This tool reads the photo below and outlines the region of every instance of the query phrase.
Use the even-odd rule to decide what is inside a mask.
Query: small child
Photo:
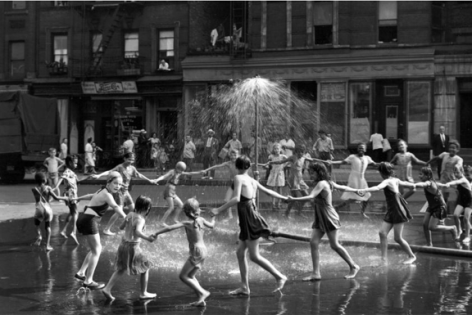
[[[458,235],[455,226],[447,226],[438,224],[440,220],[444,220],[447,216],[447,210],[445,202],[440,188],[447,187],[446,185],[436,182],[433,177],[433,173],[431,167],[423,167],[419,176],[421,183],[416,183],[414,187],[420,187],[424,188],[424,192],[427,200],[428,206],[425,213],[423,223],[423,230],[426,238],[427,246],[433,246],[431,235],[431,231],[450,231],[454,239],[455,241]]]
[[[145,239],[149,242],[154,242],[157,236],[153,235],[148,236],[144,235],[145,227],[146,218],[151,210],[152,203],[151,198],[141,195],[136,199],[134,212],[130,212],[126,217],[120,228],[125,231],[115,259],[115,270],[107,284],[102,291],[107,300],[113,301],[115,298],[111,295],[111,291],[116,282],[125,272],[129,275],[135,275],[140,274],[141,289],[140,296],[141,300],[153,299],[158,295],[147,292],[149,273],[149,269],[153,267],[153,264],[143,252],[140,247],[141,239]]]
[[[269,175],[267,182],[267,186],[268,186],[276,192],[282,195],[282,190],[285,185],[285,177],[284,170],[285,164],[273,164],[271,169]],[[275,143],[273,146],[271,155],[269,157],[269,161],[278,161],[287,159],[287,157],[282,154],[282,148],[279,143]],[[281,200],[274,197],[272,201],[272,210],[275,211],[278,209],[281,209]]]
[[[162,223],[165,223],[168,217],[173,211],[175,206],[176,211],[173,219],[174,223],[176,223],[181,212],[183,204],[180,198],[176,194],[176,186],[179,184],[180,176],[185,175],[197,175],[201,172],[185,172],[186,167],[185,163],[180,161],[176,163],[175,169],[171,170],[165,174],[152,181],[150,181],[157,185],[159,181],[163,180],[167,180],[165,190],[164,188],[163,196],[167,203],[168,204],[168,208],[161,220]]]
[[[46,251],[52,251],[53,249],[50,244],[50,240],[51,232],[50,222],[52,221],[53,215],[52,209],[49,203],[50,196],[57,200],[68,201],[68,198],[58,196],[54,194],[53,190],[50,186],[46,185],[47,181],[45,174],[41,172],[37,172],[35,175],[35,181],[37,185],[32,191],[35,198],[36,204],[36,209],[34,217],[34,223],[36,227],[37,231],[37,237],[33,245],[40,246],[42,239],[40,228],[40,224],[43,220],[45,225],[46,239]]]
[[[458,232],[462,231],[460,217],[463,213],[463,224],[465,228],[465,238],[461,241],[464,243],[470,243],[470,220],[472,209],[472,187],[470,182],[472,178],[472,167],[466,165],[466,171],[464,177],[464,168],[460,165],[455,165],[454,170],[454,176],[458,179],[448,182],[445,187],[449,187],[453,185],[457,186],[458,195],[457,200],[457,205],[454,212],[454,217],[456,228]],[[456,240],[460,240],[460,235],[459,235]]]
[[[390,162],[392,164],[396,164],[398,168],[397,175],[399,179],[403,181],[407,181],[412,183],[414,182],[412,174],[412,162],[425,166],[428,164],[423,161],[418,159],[415,155],[407,151],[408,146],[406,141],[400,139],[398,143],[398,147],[399,153],[396,154]],[[403,193],[403,187],[400,187],[400,191],[402,194],[405,200],[409,198],[415,192],[411,188],[407,193]]]
[[[189,252],[190,256],[183,266],[179,276],[182,281],[196,292],[198,299],[197,301],[190,304],[190,305],[202,307],[206,306],[205,300],[210,296],[210,292],[202,288],[201,286],[195,277],[195,274],[201,269],[205,259],[207,256],[207,249],[203,241],[204,227],[213,229],[215,225],[215,217],[212,217],[211,221],[209,222],[200,216],[201,210],[198,202],[194,197],[186,201],[183,207],[185,215],[193,221],[182,222],[171,226],[167,226],[157,232],[152,236],[156,237],[161,234],[183,227],[185,228],[189,245]]]
[[[157,173],[159,164],[158,156],[159,150],[159,145],[158,143],[154,143],[152,146],[151,151],[151,155],[150,157],[153,162],[154,167]]]
[[[57,195],[60,195],[60,191],[58,187],[56,187],[59,179],[58,172],[59,174],[59,169],[64,165],[64,161],[56,157],[56,149],[51,147],[48,151],[49,155],[49,157],[45,159],[44,163],[42,164],[47,168],[48,172],[48,176],[47,179],[49,186],[54,187],[54,191],[57,191]]]
[[[379,185],[372,187],[359,190],[358,192],[361,196],[366,192],[370,192],[383,190],[386,198],[387,212],[384,217],[384,221],[379,232],[381,249],[381,259],[386,265],[387,259],[388,235],[391,229],[394,228],[394,239],[408,255],[408,259],[403,262],[403,264],[412,264],[416,259],[408,243],[403,239],[402,235],[404,224],[412,218],[406,203],[399,191],[399,186],[415,187],[415,185],[409,182],[399,180],[398,178],[394,177],[394,169],[392,164],[385,162],[381,162],[378,170],[383,179],[383,180]]]

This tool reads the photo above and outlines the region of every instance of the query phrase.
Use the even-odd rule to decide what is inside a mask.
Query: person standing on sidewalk
[[[203,168],[206,169],[216,164],[217,153],[219,141],[214,137],[215,132],[211,129],[210,128],[207,132],[207,138],[204,142],[203,161]],[[214,170],[213,170],[203,175],[202,179],[206,178],[211,179],[213,179],[215,172]]]
[[[95,163],[93,157],[93,148],[92,143],[93,139],[92,138],[88,138],[87,143],[85,146],[85,167],[84,174],[88,174],[91,173],[96,174],[95,167]]]
[[[433,154],[434,156],[438,156],[442,153],[447,151],[449,147],[450,138],[449,135],[445,135],[445,127],[440,125],[439,130],[439,134],[437,134],[433,135],[432,144]],[[437,170],[438,178],[441,178],[441,174],[442,166],[440,162],[437,167]]]
[[[326,161],[328,160],[332,160],[332,156],[334,151],[334,148],[333,143],[331,138],[327,137],[327,133],[323,130],[319,130],[318,132],[319,138],[318,138],[313,146],[313,151],[318,159]],[[331,166],[331,165],[327,165],[327,168],[330,175],[332,171]]]
[[[193,166],[196,150],[195,144],[193,142],[190,135],[186,135],[185,141],[182,154],[182,158],[183,162],[187,165],[187,169],[188,173],[193,171]],[[191,179],[191,176],[187,174],[186,178],[187,180]]]
[[[237,134],[238,133],[234,132],[232,134],[232,139],[229,140],[226,144],[224,148],[225,148],[229,151],[233,150],[237,151],[238,156],[241,155],[242,144],[241,143],[237,138]]]
[[[60,146],[60,152],[59,157],[61,160],[65,160],[67,156],[68,150],[68,142],[67,138],[64,138]]]

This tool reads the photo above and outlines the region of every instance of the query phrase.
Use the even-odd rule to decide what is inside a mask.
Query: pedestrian
[[[97,144],[93,141],[91,142],[93,150],[92,154],[92,158],[96,167],[98,167],[98,151],[103,152],[103,149],[96,145]]]
[[[101,254],[102,248],[99,231],[99,222],[110,206],[118,216],[125,218],[126,216],[121,207],[115,201],[113,195],[118,192],[122,184],[122,177],[117,171],[109,172],[107,177],[106,186],[95,193],[82,196],[77,198],[76,201],[85,200],[90,200],[87,206],[85,206],[84,211],[80,213],[77,222],[77,228],[78,232],[86,236],[90,249],[85,258],[80,268],[74,277],[83,282],[83,287],[93,290],[105,287],[105,283],[98,283],[93,280],[94,272]]]
[[[210,296],[210,292],[202,288],[196,277],[196,273],[202,269],[204,261],[207,257],[207,247],[206,247],[203,239],[204,233],[204,228],[208,228],[213,229],[215,225],[215,217],[212,218],[210,222],[200,216],[201,212],[198,201],[194,198],[192,198],[187,200],[183,206],[184,213],[190,221],[181,222],[171,226],[167,226],[155,233],[153,236],[156,237],[161,234],[184,227],[189,245],[189,257],[182,268],[179,277],[181,281],[195,291],[198,299],[196,302],[190,303],[190,305],[200,307],[205,307],[206,303],[205,300]]]
[[[285,175],[284,170],[285,164],[271,164],[271,168],[269,176],[267,180],[267,186],[274,190],[274,191],[282,195],[282,190],[285,185]],[[278,142],[273,145],[272,153],[269,157],[269,161],[279,161],[287,159],[286,155],[281,154],[282,148]],[[281,200],[277,198],[272,198],[272,210],[275,211],[282,208]]]
[[[122,224],[121,223],[120,229],[125,231],[117,252],[114,266],[115,270],[108,282],[102,291],[107,300],[112,301],[116,298],[110,292],[118,280],[125,272],[129,275],[140,275],[140,300],[154,299],[157,295],[147,291],[149,275],[149,271],[154,265],[140,247],[141,239],[151,242],[155,241],[156,235],[144,235],[146,219],[151,209],[152,203],[151,198],[141,195],[136,200],[135,204],[136,206],[134,212],[129,212]]]
[[[134,151],[134,141],[132,139],[131,133],[126,136],[126,139],[123,144],[122,146],[124,151],[123,154],[125,154],[129,152],[133,153]]]
[[[203,163],[203,168],[206,169],[216,164],[217,152],[219,143],[217,139],[215,137],[214,139],[215,132],[211,129],[210,128],[207,132],[207,137],[205,141],[204,140]],[[206,172],[202,178],[203,179],[207,178],[209,179],[213,179],[214,177],[214,170],[207,173]]]
[[[47,180],[48,184],[50,187],[54,187],[53,191],[56,191],[58,196],[59,194],[60,196],[60,192],[59,188],[56,188],[59,178],[59,169],[64,165],[64,161],[56,157],[56,149],[51,147],[48,151],[49,157],[44,160],[43,164],[47,169]]]
[[[319,137],[314,144],[312,150],[315,154],[315,157],[321,160],[327,161],[328,160],[332,160],[332,158],[334,151],[334,146],[331,138],[327,137],[327,133],[323,130],[319,130],[318,133]],[[327,164],[329,165],[327,167],[330,174],[332,173],[331,165]]]
[[[434,156],[438,156],[442,153],[448,151],[449,147],[450,139],[449,135],[445,135],[445,128],[442,124],[439,128],[439,134],[435,134],[433,135],[432,144],[433,154]],[[442,164],[438,164],[437,169],[438,174],[438,178],[442,178],[441,177]]]
[[[237,139],[237,133],[235,132],[232,133],[232,138],[228,141],[224,147],[224,148],[228,150],[228,152],[232,149],[238,152],[238,156],[241,155],[242,146],[241,142]]]
[[[87,139],[87,143],[85,146],[85,165],[84,174],[90,174],[88,173],[96,174],[95,167],[95,163],[93,157],[93,148],[92,144],[93,140],[91,137]]]
[[[67,138],[63,138],[63,140],[60,146],[61,152],[60,151],[59,157],[61,160],[65,160],[66,156],[67,158],[68,150],[68,140]]]
[[[378,163],[382,161],[383,147],[383,138],[382,134],[380,134],[376,132],[377,133],[372,134],[370,138],[370,142],[372,143],[373,156],[373,160]]]
[[[195,157],[196,149],[196,147],[192,140],[190,135],[185,136],[185,142],[183,147],[182,156],[182,160],[187,166],[187,170],[190,172],[194,171],[193,170],[193,165]],[[186,177],[187,181],[191,179],[191,176],[190,175]]]
[[[169,161],[169,157],[166,151],[165,146],[161,146],[159,149],[158,154],[159,168],[161,172],[165,172],[167,168],[167,164]],[[157,172],[157,175],[159,175],[159,172]]]

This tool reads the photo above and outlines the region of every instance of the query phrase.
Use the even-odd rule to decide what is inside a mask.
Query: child
[[[286,162],[291,163],[289,181],[288,179],[288,184],[290,188],[290,192],[293,197],[298,197],[300,194],[302,197],[308,195],[308,186],[304,181],[302,171],[305,161],[305,160],[314,161],[314,160],[310,158],[304,157],[304,146],[297,146],[294,151],[294,155],[287,158],[276,161],[269,161],[268,164],[273,165],[288,163]],[[286,210],[285,215],[288,219],[291,209],[295,202],[289,202]],[[304,202],[299,202],[298,216],[304,217],[302,213]]]
[[[316,141],[312,148],[314,153],[316,157],[323,161],[332,160],[332,156],[334,151],[334,148],[332,140],[327,134],[324,130],[319,130],[318,133],[319,137]],[[330,174],[331,172],[331,165],[328,165],[328,170]]]
[[[184,227],[186,232],[190,250],[189,252],[190,256],[183,266],[179,276],[182,282],[194,290],[197,295],[198,299],[197,301],[190,304],[190,305],[203,307],[207,305],[205,301],[210,295],[210,292],[202,288],[195,276],[197,272],[201,269],[207,254],[207,249],[203,241],[204,227],[210,228],[212,229],[215,225],[215,217],[209,222],[199,216],[201,212],[198,201],[194,198],[191,198],[186,201],[183,207],[185,215],[193,221],[182,222],[171,226],[167,226],[155,233],[153,236],[156,237],[160,234],[168,232],[179,228]]]
[[[66,223],[60,233],[63,237],[67,238],[66,231],[68,226],[72,218],[72,232],[69,234],[77,245],[79,244],[76,235],[76,224],[78,216],[77,207],[77,202],[72,199],[77,199],[77,190],[78,192],[77,184],[79,180],[77,176],[73,170],[77,167],[78,159],[76,156],[67,156],[65,162],[65,170],[55,188],[59,187],[63,180],[67,181],[66,182],[66,189],[64,193],[70,200],[65,202],[69,209],[69,213],[66,220]]]
[[[387,237],[393,226],[394,232],[394,239],[408,255],[408,259],[403,262],[403,264],[412,264],[416,259],[408,243],[403,239],[402,235],[404,223],[409,221],[412,218],[406,203],[399,191],[399,185],[415,188],[415,185],[409,182],[399,180],[398,178],[393,177],[394,173],[393,165],[386,162],[381,162],[378,169],[380,174],[384,180],[377,186],[359,190],[358,194],[362,195],[366,192],[378,191],[383,189],[386,198],[387,212],[384,217],[384,221],[379,232],[381,249],[381,258],[384,263],[387,263],[387,250],[388,242]]]
[[[398,168],[397,175],[399,179],[403,181],[407,181],[412,183],[414,182],[412,174],[412,161],[417,164],[426,166],[428,164],[423,161],[418,159],[415,155],[407,151],[408,146],[405,140],[400,139],[398,143],[398,147],[399,153],[396,154],[390,162],[392,164],[397,164]],[[403,189],[404,188],[400,187],[400,191],[402,194],[405,200],[411,196],[414,192],[413,190],[409,190],[407,193],[403,194]]]
[[[151,156],[150,157],[153,162],[154,167],[157,173],[158,171],[158,167],[159,163],[158,156],[159,151],[159,147],[158,143],[153,143],[155,144],[152,144],[151,152]]]
[[[235,162],[237,158],[239,155],[238,151],[234,149],[230,149],[229,153],[230,161],[228,161],[218,165],[215,165],[205,170],[200,171],[202,174],[206,174],[208,171],[213,170],[219,168],[226,167],[229,173],[229,180],[231,181],[237,173],[236,167],[235,166]],[[229,186],[226,192],[226,193],[224,201],[226,202],[230,200],[233,193],[231,186]],[[228,215],[226,221],[231,219],[233,218],[232,211],[232,207],[228,208]]]
[[[180,214],[183,205],[181,200],[176,194],[176,188],[182,175],[196,175],[201,173],[199,172],[184,172],[186,168],[186,164],[180,161],[176,164],[175,169],[170,171],[164,175],[163,175],[152,181],[153,183],[158,184],[159,181],[163,180],[167,180],[163,195],[168,205],[168,208],[161,220],[162,223],[165,223],[169,215],[173,212],[174,208],[176,209],[173,220],[176,223]]]
[[[311,166],[311,174],[313,181],[317,183],[310,195],[296,198],[288,197],[291,200],[296,200],[300,201],[307,200],[314,200],[315,205],[314,209],[315,215],[315,219],[312,226],[313,231],[310,243],[313,267],[313,271],[311,275],[303,279],[305,281],[321,280],[320,267],[320,259],[319,246],[321,239],[326,232],[332,249],[337,252],[344,261],[349,265],[350,273],[343,278],[347,279],[351,279],[355,277],[360,268],[353,260],[345,249],[338,241],[338,229],[341,227],[339,217],[332,204],[332,189],[338,189],[352,192],[356,192],[356,190],[346,186],[339,185],[330,180],[328,171],[325,165],[321,163],[316,163]]]
[[[45,159],[44,163],[43,164],[46,168],[47,166],[48,174],[48,178],[47,176],[48,183],[50,187],[56,187],[52,190],[57,191],[57,195],[60,195],[60,191],[58,187],[57,188],[57,183],[59,179],[58,173],[60,168],[64,165],[64,161],[56,157],[56,149],[51,147],[48,151],[49,155],[49,157]]]
[[[446,204],[442,195],[440,188],[447,186],[434,181],[432,171],[430,167],[423,167],[419,176],[422,183],[416,183],[414,187],[420,187],[424,188],[424,192],[428,203],[428,207],[425,213],[423,224],[423,230],[426,238],[427,246],[432,246],[431,231],[448,231],[452,233],[454,240],[457,238],[457,232],[455,226],[438,225],[440,220],[444,220],[447,216]]]
[[[378,164],[374,162],[371,158],[365,154],[367,147],[365,143],[359,143],[357,147],[357,154],[353,154],[348,156],[345,160],[341,161],[325,161],[331,164],[351,164],[351,171],[348,180],[348,186],[352,188],[361,189],[368,188],[367,180],[366,182],[365,177],[365,172],[367,168],[370,164],[377,166]],[[360,196],[350,192],[345,192],[341,195],[341,199],[346,201],[337,207],[340,207],[347,204],[347,202],[354,202],[360,204],[361,212],[364,218],[368,218],[368,216],[364,213],[371,195],[370,193],[365,194],[364,196]]]
[[[157,236],[153,235],[147,236],[143,233],[145,230],[145,223],[146,219],[151,209],[152,203],[151,198],[141,195],[136,199],[134,212],[130,212],[126,217],[120,228],[125,231],[115,259],[115,270],[107,284],[102,291],[107,300],[113,301],[115,298],[111,295],[111,291],[116,282],[125,272],[129,275],[135,275],[140,274],[141,289],[140,296],[140,300],[152,299],[156,297],[156,294],[147,292],[149,273],[149,269],[153,267],[153,264],[145,255],[140,247],[141,239],[145,239],[149,242],[154,242]]]
[[[282,193],[282,190],[285,185],[285,177],[284,170],[285,164],[273,164],[269,176],[267,180],[267,186],[271,187],[274,191],[280,194]],[[272,153],[269,157],[269,161],[278,161],[283,160],[288,158],[284,155],[280,153],[282,153],[282,147],[279,143],[275,143],[272,149]],[[277,198],[272,198],[272,210],[275,211],[278,209],[281,209],[281,200]]]
[[[165,150],[164,146],[161,146],[158,155],[160,170],[163,172],[167,171],[166,170],[166,164],[169,160],[169,158]]]
[[[54,194],[53,190],[50,186],[46,185],[47,182],[45,174],[41,172],[37,172],[35,175],[35,181],[37,185],[32,191],[36,202],[36,209],[34,217],[34,223],[36,227],[37,231],[37,237],[33,245],[40,246],[42,239],[40,228],[40,223],[44,221],[46,236],[46,251],[52,251],[53,249],[50,243],[51,230],[50,223],[53,217],[53,213],[51,207],[49,203],[50,196],[57,200],[68,201],[68,198],[58,196]]]
[[[457,201],[457,205],[454,212],[454,219],[457,231],[462,231],[461,226],[460,217],[463,213],[463,224],[465,228],[465,238],[461,241],[464,243],[470,243],[470,218],[472,210],[472,187],[470,182],[472,178],[472,167],[466,165],[466,175],[464,178],[464,170],[462,166],[456,165],[454,168],[454,176],[458,179],[448,182],[445,187],[449,187],[453,185],[457,185],[458,194]],[[457,238],[458,241],[460,239],[460,235]]]

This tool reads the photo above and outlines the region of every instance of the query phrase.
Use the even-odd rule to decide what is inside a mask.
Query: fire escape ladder
[[[232,39],[233,39],[231,47],[232,47],[231,54],[232,58],[246,59],[247,55],[247,50],[248,40],[247,36],[248,32],[247,27],[247,5],[245,1],[232,1],[231,3]],[[237,25],[235,30],[234,25]]]

